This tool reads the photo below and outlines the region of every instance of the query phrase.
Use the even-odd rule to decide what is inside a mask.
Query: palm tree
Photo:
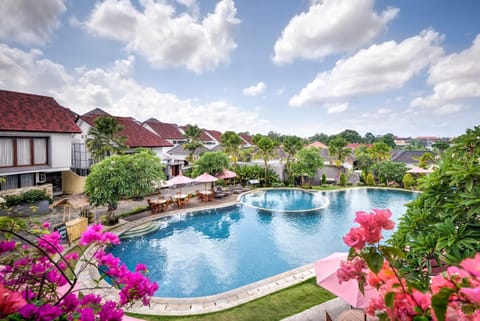
[[[367,151],[367,152],[372,158],[376,160],[377,163],[382,161],[389,160],[390,160],[391,156],[391,150],[390,146],[383,142],[375,142]]]
[[[94,126],[89,129],[86,141],[86,145],[95,162],[97,162],[115,154],[118,154],[124,151],[129,147],[125,144],[127,137],[120,135],[120,132],[123,128],[114,117],[106,116],[95,118],[94,122]]]
[[[187,141],[183,146],[183,148],[189,150],[190,152],[188,157],[190,162],[193,162],[194,158],[194,154],[196,150],[204,146],[200,138],[201,136],[202,130],[196,125],[192,125],[188,124],[184,134],[187,140]]]
[[[336,166],[338,167],[342,167],[342,164],[346,157],[346,156],[350,155],[352,151],[351,149],[346,147],[347,146],[347,142],[344,138],[339,136],[332,140],[329,144],[329,152],[330,156],[333,156],[337,158],[336,162]]]
[[[301,138],[297,136],[287,136],[284,141],[284,144],[283,142],[285,152],[288,154],[287,157],[285,167],[287,170],[289,180],[292,175],[291,174],[291,162],[296,156],[299,151],[303,148],[304,144],[304,140]]]
[[[435,159],[434,154],[429,152],[425,152],[418,158],[416,158],[414,157],[415,160],[418,160],[418,167],[422,168],[427,169],[429,160],[430,161],[435,161]]]
[[[275,156],[275,150],[276,144],[274,140],[267,136],[261,136],[263,137],[259,137],[256,141],[257,149],[258,147],[257,153],[258,157],[262,158],[264,162],[265,172],[265,181],[267,177],[268,167],[268,161]]]
[[[240,148],[242,141],[241,137],[236,133],[232,131],[227,131],[221,135],[221,142],[224,146],[225,150],[225,152],[231,156],[231,158],[235,165],[238,160],[240,151]]]

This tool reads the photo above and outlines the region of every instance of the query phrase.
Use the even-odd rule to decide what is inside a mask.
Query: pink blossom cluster
[[[361,226],[351,228],[347,235],[343,237],[344,243],[358,251],[364,248],[367,243],[370,244],[378,243],[383,238],[381,233],[382,229],[391,230],[394,228],[394,222],[390,218],[392,214],[389,209],[373,209],[373,213],[368,213],[361,211],[356,212],[356,217],[354,221]]]
[[[89,258],[74,252],[64,255],[60,235],[56,232],[48,232],[49,224],[43,223],[36,241],[30,247],[13,241],[0,241],[0,255],[10,252],[15,259],[0,268],[0,318],[11,316],[16,319],[49,321],[57,319],[90,321],[88,320],[112,321],[121,320],[123,316],[122,307],[139,301],[148,306],[151,297],[158,288],[158,284],[151,282],[146,276],[147,270],[144,264],[139,264],[134,272],[129,271],[127,267],[111,254],[107,254],[100,248]],[[89,264],[95,264],[102,267],[105,274],[111,278],[114,283],[120,290],[120,302],[108,301],[104,302],[99,295],[87,294],[80,297],[75,289],[76,277],[73,282],[67,278],[65,271],[73,272],[73,266],[80,258]],[[99,223],[89,227],[83,234],[80,241],[82,253],[85,246],[92,244],[100,246],[120,243],[118,236],[112,233],[103,231],[103,227]],[[21,234],[12,233],[21,238]],[[23,240],[28,243],[28,239]]]
[[[355,222],[360,224],[360,227],[352,228],[344,238],[344,242],[355,250],[354,255],[346,262],[342,262],[337,274],[339,281],[347,281],[352,279],[365,280],[368,285],[378,290],[378,296],[371,299],[368,306],[365,310],[369,315],[382,314],[390,320],[421,320],[480,321],[480,252],[472,258],[468,258],[461,262],[459,267],[451,266],[447,271],[432,278],[430,287],[427,291],[422,292],[409,285],[408,283],[390,263],[392,258],[382,251],[386,248],[377,244],[382,238],[382,229],[388,230],[393,229],[394,223],[390,220],[391,212],[387,210],[373,210],[373,213],[357,212]],[[365,264],[373,252],[383,255],[384,263],[380,270],[375,273],[365,268]],[[445,303],[446,313],[442,314],[438,301]],[[432,305],[434,298],[437,303]]]
[[[354,279],[361,280],[364,276],[364,271],[367,267],[365,261],[361,258],[357,256],[351,260],[345,261],[341,261],[340,267],[337,271],[337,277],[340,283],[348,281]]]

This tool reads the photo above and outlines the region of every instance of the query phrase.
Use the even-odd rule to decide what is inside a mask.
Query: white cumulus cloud
[[[261,94],[265,91],[266,87],[265,83],[263,82],[258,82],[256,85],[248,87],[243,89],[243,94],[247,96],[257,96]]]
[[[184,66],[188,69],[198,73],[213,70],[221,64],[229,62],[231,51],[237,47],[234,38],[235,30],[240,21],[236,17],[237,11],[233,0],[222,0],[218,2],[213,13],[206,15],[201,21],[198,17],[196,2],[184,0],[178,2],[190,8],[192,12],[177,13],[174,6],[166,1],[154,1],[148,0],[140,1],[142,11],[133,6],[130,0],[106,0],[97,4],[84,24],[88,31],[98,36],[112,39],[123,43],[130,52],[137,53],[144,57],[154,66],[159,68]]]
[[[480,65],[478,62],[480,55],[480,35],[477,35],[471,47],[461,52],[451,54],[442,58],[430,68],[429,73],[428,83],[433,86],[433,93],[429,96],[415,98],[411,104],[414,107],[433,108],[436,113],[443,114],[455,112],[467,107],[461,103],[464,99],[476,98],[480,97]]]
[[[328,111],[329,114],[338,113],[346,111],[348,108],[348,103],[342,103],[340,104],[335,104],[327,105]]]
[[[281,37],[275,42],[273,60],[277,63],[288,63],[296,58],[311,59],[321,59],[331,54],[354,50],[372,41],[398,13],[399,9],[391,7],[380,14],[374,11],[375,0],[325,0],[323,1],[313,1],[308,11],[295,16],[290,21],[283,31]]]
[[[5,39],[28,45],[33,44],[41,45],[46,43],[49,39],[52,33],[59,25],[59,18],[66,10],[64,0],[8,0],[0,2],[1,8],[0,31],[0,39]]]
[[[133,77],[135,65],[135,59],[132,55],[129,58],[115,61],[112,65],[104,68],[93,68],[79,67],[73,72],[67,73],[63,66],[42,58],[42,52],[38,50],[27,52],[0,44],[0,87],[4,89],[41,94],[51,96],[61,104],[80,114],[84,113],[98,106],[113,115],[122,116],[130,116],[142,121],[154,117],[165,122],[172,122],[180,124],[195,123],[202,127],[224,131],[226,130],[260,132],[270,127],[268,121],[259,118],[258,113],[251,111],[245,111],[223,100],[217,100],[201,103],[191,99],[181,99],[174,94],[161,92],[154,88],[140,85]]]
[[[410,79],[426,67],[434,62],[444,53],[440,44],[442,37],[436,32],[432,30],[424,30],[418,35],[406,39],[399,43],[392,41],[376,44],[364,49],[347,59],[337,61],[336,65],[332,70],[319,73],[313,81],[306,85],[298,94],[291,98],[289,104],[295,106],[322,104],[355,96],[380,92],[391,89],[400,88]]]

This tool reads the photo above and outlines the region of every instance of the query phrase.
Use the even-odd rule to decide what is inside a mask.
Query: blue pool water
[[[160,285],[155,295],[165,297],[196,297],[217,294],[311,263],[334,252],[349,250],[341,239],[353,225],[354,213],[359,210],[368,211],[374,208],[390,208],[396,220],[406,211],[404,205],[415,198],[416,194],[407,192],[370,189],[352,189],[339,192],[321,192],[323,196],[329,199],[330,203],[325,209],[306,212],[268,212],[240,204],[226,208],[182,214],[158,220],[161,228],[146,235],[122,239],[122,243],[109,249],[132,269],[139,263],[146,264],[150,272],[149,277]]]
[[[323,197],[321,193],[315,192],[311,192],[298,189],[276,189],[264,190],[260,189],[247,193],[241,197],[241,202],[250,206],[261,209],[274,210],[279,212],[288,211],[306,211],[320,208],[324,206],[328,205],[328,201]]]

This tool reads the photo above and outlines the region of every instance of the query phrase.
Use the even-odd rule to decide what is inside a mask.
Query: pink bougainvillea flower
[[[6,288],[0,283],[0,316],[5,316],[16,312],[22,307],[27,304],[27,303],[20,293],[12,291]]]
[[[433,294],[435,294],[439,292],[442,288],[446,288],[455,289],[455,284],[453,283],[449,280],[445,278],[446,277],[441,274],[439,274],[431,278],[431,289]]]
[[[388,209],[372,209],[375,214],[374,219],[377,224],[382,228],[386,230],[391,230],[394,228],[395,224],[390,218],[392,215],[391,211]]]
[[[461,267],[464,269],[468,272],[477,277],[480,277],[480,253],[478,253],[473,257],[475,258],[468,258],[463,261],[462,260]]]
[[[16,246],[16,242],[14,241],[0,241],[0,255],[4,253],[9,252],[14,250]]]
[[[48,253],[51,254],[55,254],[63,252],[64,248],[61,244],[61,238],[60,234],[56,231],[54,231],[54,232],[40,236],[38,239],[37,245]]]
[[[343,242],[344,240],[345,244],[359,251],[360,250],[364,248],[365,244],[365,239],[364,232],[362,228],[351,228],[349,232],[343,238]]]
[[[480,304],[480,286],[473,288],[461,288],[460,292],[468,298],[471,302],[476,304]]]

